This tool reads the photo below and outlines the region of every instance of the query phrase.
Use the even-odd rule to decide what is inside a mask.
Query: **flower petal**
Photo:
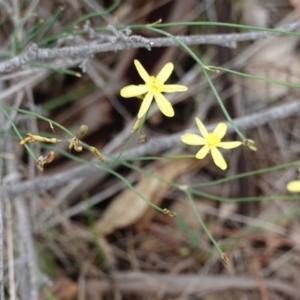
[[[223,156],[219,150],[215,147],[213,148],[211,148],[211,152],[214,163],[221,169],[223,170],[227,169],[227,164]]]
[[[220,142],[218,145],[218,147],[225,149],[230,149],[235,148],[241,145],[243,143],[239,141],[230,141],[228,142]]]
[[[225,136],[227,130],[227,126],[226,123],[220,122],[222,123],[219,123],[216,127],[213,132],[215,134],[221,139]]]
[[[139,74],[144,81],[144,82],[148,82],[150,78],[149,74],[147,72],[138,60],[134,60],[134,63],[136,67]]]
[[[146,85],[130,85],[121,89],[120,94],[121,96],[125,98],[129,98],[142,95],[148,92],[149,89],[148,88]]]
[[[142,118],[145,113],[146,113],[150,106],[153,98],[153,94],[149,92],[148,92],[143,100],[142,104],[141,105],[140,109],[138,113],[138,117],[139,119]]]
[[[166,64],[161,70],[156,77],[157,79],[163,83],[169,78],[174,68],[174,67],[173,63],[170,62]]]
[[[185,86],[183,85],[179,85],[173,84],[175,85],[164,85],[162,88],[162,92],[172,93],[173,92],[181,92],[186,91],[189,89]]]
[[[185,134],[181,136],[181,141],[186,144],[191,145],[205,145],[206,142],[204,138],[198,135],[194,134]]]
[[[200,132],[205,139],[208,135],[208,133],[205,127],[202,122],[201,122],[199,118],[195,118],[197,125],[200,131]]]
[[[204,146],[197,152],[196,157],[198,159],[202,159],[208,154],[209,150],[208,146],[206,145]]]
[[[174,115],[174,111],[172,106],[170,102],[160,93],[156,93],[155,92],[154,97],[158,106],[160,110],[165,116],[169,117],[173,117]]]
[[[300,180],[294,180],[296,181],[292,181],[288,183],[286,187],[289,192],[300,192]]]

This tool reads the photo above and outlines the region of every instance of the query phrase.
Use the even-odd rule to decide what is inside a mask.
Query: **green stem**
[[[249,74],[236,71],[221,67],[211,66],[206,66],[209,68],[213,70],[218,70],[226,72],[237,75],[243,77],[259,80],[267,82],[281,85],[290,87],[299,88],[300,88],[300,84],[296,84],[275,80],[268,78],[252,75]]]
[[[152,31],[156,32],[171,38],[174,40],[186,50],[195,60],[201,67],[204,74],[216,98],[225,116],[231,125],[242,141],[246,139],[245,137],[237,127],[232,119],[228,113],[219,95],[210,78],[207,72],[205,67],[206,67],[193,51],[183,42],[174,36],[162,30],[148,26],[147,28]]]
[[[12,127],[17,135],[20,139],[21,140],[23,139],[19,131],[15,125],[13,121],[7,112],[4,108],[4,106],[0,104],[0,108],[11,124]],[[33,158],[35,161],[36,159],[36,158],[33,152],[28,145],[24,144],[26,145],[24,145],[29,153]]]
[[[166,27],[187,26],[219,26],[235,28],[244,29],[249,30],[264,31],[272,33],[285,34],[296,36],[300,36],[299,32],[294,32],[283,30],[277,29],[273,29],[261,27],[252,26],[237,24],[232,23],[214,22],[175,22],[171,23],[168,23],[156,24],[151,27],[160,28]],[[136,24],[138,25],[124,26],[117,27],[121,29],[125,28],[138,29],[142,29],[149,28],[149,25],[148,25]]]
[[[216,185],[222,183],[238,179],[245,177],[261,174],[272,171],[274,171],[282,169],[300,164],[300,160],[297,160],[292,162],[284,164],[274,166],[267,168],[257,170],[243,173],[231,176],[217,180],[204,183],[197,184],[193,184],[189,185],[189,188],[197,188]]]
[[[217,242],[212,235],[203,221],[199,213],[198,212],[194,202],[194,200],[192,196],[188,190],[183,190],[183,191],[186,195],[188,199],[192,209],[198,221],[205,232],[215,247],[222,257],[223,253],[223,252]]]

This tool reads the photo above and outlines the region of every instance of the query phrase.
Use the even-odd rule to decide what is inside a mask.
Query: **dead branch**
[[[31,62],[45,62],[50,61],[53,65],[54,60],[60,58],[79,58],[85,60],[97,53],[103,52],[118,51],[137,48],[145,48],[149,49],[149,44],[152,47],[162,47],[179,46],[179,44],[171,38],[150,38],[145,42],[141,37],[138,39],[133,39],[129,36],[127,40],[120,39],[115,42],[109,42],[103,43],[100,39],[100,42],[96,41],[88,42],[88,41],[78,46],[54,48],[39,48],[36,44],[32,44],[28,49],[21,54],[0,64],[0,73],[10,72],[23,66]],[[235,48],[237,42],[255,40],[268,37],[275,34],[268,31],[252,31],[245,33],[224,34],[206,35],[182,36],[178,36],[176,37],[186,44],[191,45],[210,44],[221,45]],[[287,32],[296,30],[300,23],[300,21],[296,21],[284,26],[276,28],[278,30],[282,30]]]
[[[230,290],[251,291],[259,289],[257,279],[240,276],[224,276],[222,275],[208,276],[196,274],[186,274],[176,275],[153,273],[125,272],[116,272],[109,276],[109,278],[99,281],[89,281],[88,285],[93,285],[93,288],[98,288],[99,292],[106,293],[116,289],[122,293],[133,293],[146,295],[156,295],[158,292],[170,295],[179,295],[183,293],[186,295],[194,294],[203,295],[224,292]],[[299,291],[298,287],[292,284],[277,280],[268,279],[264,279],[264,282],[267,289],[277,292],[283,293],[295,299],[300,299]]]

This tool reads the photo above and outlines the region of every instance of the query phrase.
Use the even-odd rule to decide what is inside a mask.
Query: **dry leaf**
[[[294,36],[279,36],[270,39],[268,43],[250,59],[248,60],[245,72],[255,76],[266,77],[274,80],[298,84],[300,75],[299,68],[299,55],[296,50],[297,45],[299,42],[299,38]],[[259,100],[266,100],[269,102],[274,101],[286,95],[291,88],[281,85],[273,84],[262,81],[250,79],[245,79],[245,82],[248,88],[247,93],[248,99]]]
[[[242,4],[241,2],[242,8],[242,15],[243,23],[247,25],[253,26],[264,27],[268,27],[268,25],[270,14],[270,10],[267,9],[264,4],[263,5],[260,1],[254,0],[244,0]]]
[[[127,189],[116,197],[109,206],[97,223],[97,227],[100,232],[105,235],[112,233],[116,229],[124,228],[137,222],[142,217],[151,206],[129,189]],[[169,187],[169,185],[151,176],[143,174],[140,181],[136,184],[135,189],[150,201],[157,204],[164,196]],[[155,165],[155,169],[150,172],[169,181],[171,181],[191,167],[198,166],[195,159],[183,159],[181,160],[176,160],[170,161],[162,165]]]
[[[51,293],[55,296],[55,299],[60,300],[74,299],[78,293],[78,284],[68,278],[64,277],[62,277],[54,282],[50,289]]]
[[[299,84],[300,73],[299,54],[297,48],[300,40],[298,36],[278,35],[269,38],[263,41],[257,41],[246,51],[253,52],[252,56],[248,58],[245,67],[244,72],[252,75],[295,84]],[[295,92],[295,89],[282,85],[269,83],[264,81],[237,77],[236,80],[246,87],[245,90],[246,98],[250,101],[252,109],[256,110],[258,108],[252,103],[256,100],[259,108],[261,103],[263,107],[266,104],[261,101],[273,102],[285,96],[292,91]],[[287,20],[293,19],[294,14],[291,14]]]
[[[289,0],[290,4],[297,10],[299,10],[300,8],[300,0]]]

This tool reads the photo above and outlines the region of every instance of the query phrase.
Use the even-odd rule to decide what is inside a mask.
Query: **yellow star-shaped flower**
[[[219,123],[212,133],[208,133],[205,127],[199,118],[195,118],[198,127],[202,136],[194,134],[185,134],[181,136],[182,142],[189,145],[202,145],[203,147],[197,152],[196,157],[198,159],[203,159],[210,151],[212,155],[213,160],[216,165],[223,170],[227,169],[227,164],[223,157],[221,153],[217,148],[218,147],[225,149],[231,149],[239,146],[243,143],[239,141],[223,142],[220,140],[225,136],[227,129],[227,125],[224,123]]]
[[[287,186],[286,187],[289,192],[300,192],[300,180],[293,180],[295,181],[288,182]],[[300,169],[299,167],[299,171],[300,173]]]
[[[187,87],[182,85],[165,85],[165,83],[170,76],[175,66],[170,62],[165,65],[156,77],[150,76],[138,60],[133,60],[139,74],[146,84],[142,85],[130,85],[125,87],[120,90],[120,95],[125,98],[129,98],[144,95],[145,93],[142,104],[138,113],[138,119],[142,118],[149,108],[154,97],[155,100],[160,110],[165,116],[170,117],[174,117],[174,112],[173,108],[171,104],[165,97],[162,93],[182,92],[187,90]]]

